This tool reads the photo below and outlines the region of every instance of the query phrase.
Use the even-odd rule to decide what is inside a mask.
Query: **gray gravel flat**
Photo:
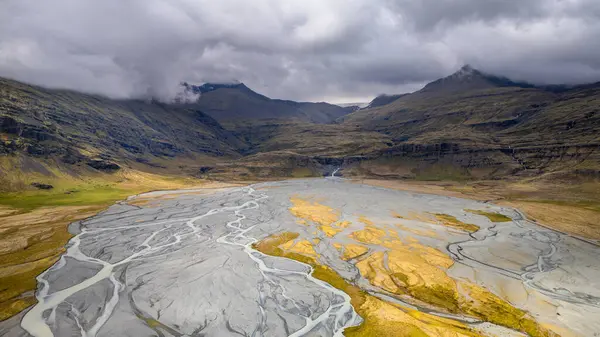
[[[591,336],[600,329],[600,248],[592,244],[536,225],[524,219],[518,211],[469,200],[396,191],[350,183],[336,178],[261,183],[248,187],[227,189],[208,195],[182,195],[162,201],[160,207],[140,207],[119,203],[91,219],[71,225],[70,230],[77,234],[69,243],[67,252],[58,263],[38,277],[37,304],[26,313],[0,323],[0,335],[21,336],[341,336],[344,328],[361,323],[345,294],[323,282],[312,278],[308,266],[285,259],[265,256],[251,248],[250,244],[276,232],[293,231],[309,238],[311,228],[299,225],[289,211],[291,195],[320,198],[326,205],[341,211],[341,218],[356,222],[357,215],[363,215],[377,223],[391,222],[391,212],[404,213],[416,212],[445,213],[481,227],[480,231],[470,235],[445,228],[430,228],[444,237],[443,241],[424,238],[421,242],[448,253],[457,263],[448,271],[452,277],[469,279],[497,292],[501,284],[526,290],[528,296],[518,304],[541,320],[565,327],[582,336]],[[368,287],[354,265],[339,259],[328,238],[324,236],[315,248],[325,262],[346,278]],[[511,217],[513,222],[492,223],[485,217],[469,213],[465,209],[493,210]],[[552,305],[555,311],[537,306],[540,299]],[[335,236],[343,242],[346,232]]]

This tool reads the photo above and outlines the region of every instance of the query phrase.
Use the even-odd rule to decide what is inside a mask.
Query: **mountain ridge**
[[[258,93],[249,88],[244,83],[232,84],[215,84],[207,83],[200,86],[184,84],[187,89],[200,94],[198,100],[191,104],[221,122],[249,120],[290,119],[321,124],[331,123],[340,117],[355,110],[351,107],[342,107],[324,102],[298,102],[289,100],[273,99]]]
[[[496,76],[492,78],[478,70],[466,68],[413,93],[384,97],[391,102],[364,109],[345,108],[325,103],[310,103],[271,99],[252,90],[242,83],[186,85],[200,94],[199,101],[175,104],[137,100],[115,100],[74,92],[40,88],[5,79],[0,80],[0,155],[58,162],[71,167],[111,167],[111,162],[123,166],[136,166],[150,171],[159,170],[226,179],[231,176],[244,177],[292,176],[299,169],[318,175],[334,166],[342,166],[349,175],[379,176],[382,167],[388,167],[386,177],[416,178],[433,167],[450,169],[464,177],[492,178],[513,175],[536,175],[555,171],[600,172],[599,141],[597,133],[600,128],[600,86],[593,84],[558,90],[530,87]]]

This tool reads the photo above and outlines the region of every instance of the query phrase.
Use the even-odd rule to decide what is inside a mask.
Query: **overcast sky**
[[[40,85],[92,92],[118,98],[152,96],[167,100],[176,94],[182,81],[194,83],[240,81],[269,97],[311,101],[354,102],[367,101],[379,93],[400,93],[414,90],[432,80],[448,75],[467,63],[484,71],[505,75],[514,79],[542,83],[576,83],[600,81],[600,0],[76,0],[0,0],[0,75]]]

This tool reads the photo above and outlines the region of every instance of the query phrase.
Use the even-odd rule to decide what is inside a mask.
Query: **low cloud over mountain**
[[[534,0],[530,1],[466,0],[341,0],[319,1],[272,0],[244,1],[173,0],[95,1],[57,0],[46,2],[27,0],[5,0],[0,3],[0,75],[45,86],[74,89],[106,95],[114,98],[157,97],[166,100],[176,97],[184,81],[192,83],[241,81],[271,97],[300,100],[365,101],[382,92],[393,93],[411,91],[468,63],[487,72],[505,75],[513,79],[541,83],[578,83],[600,81],[600,2],[593,0]]]

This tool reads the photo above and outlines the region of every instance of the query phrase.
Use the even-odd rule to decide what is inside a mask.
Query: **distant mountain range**
[[[33,162],[59,166],[77,173],[128,166],[145,170],[220,177],[246,177],[293,176],[300,172],[304,174],[320,174],[331,167],[342,166],[342,173],[349,175],[434,179],[442,177],[455,179],[504,177],[510,175],[539,175],[552,172],[580,175],[597,175],[600,171],[600,85],[564,86],[538,86],[514,81],[465,66],[454,74],[427,84],[424,88],[411,94],[383,95],[376,98],[364,108],[272,99],[253,91],[242,83],[226,84],[183,85],[192,93],[201,94],[196,102],[173,104],[135,100],[115,100],[71,91],[46,89],[0,78],[0,159],[19,159],[30,170],[40,170]],[[8,174],[24,167],[3,168],[0,164],[1,173]]]

